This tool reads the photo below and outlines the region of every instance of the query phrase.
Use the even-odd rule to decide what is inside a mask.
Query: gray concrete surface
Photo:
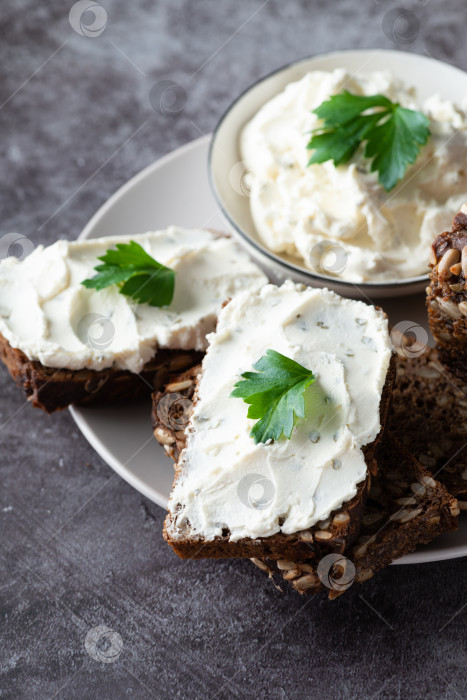
[[[179,561],[160,537],[164,513],[113,474],[80,435],[67,411],[49,418],[29,407],[2,368],[0,372],[0,504],[1,698],[190,698],[340,699],[345,698],[467,698],[465,683],[467,602],[465,560],[406,567],[391,567],[363,587],[354,586],[338,601],[304,599],[286,590],[281,594],[247,562]],[[3,0],[0,12],[0,125],[2,144],[0,240],[9,231],[26,235],[36,244],[52,242],[59,237],[75,238],[92,214],[128,178],[165,153],[211,129],[234,96],[260,76],[285,63],[308,54],[348,47],[398,48],[432,55],[467,69],[465,46],[465,6],[462,0],[397,2],[241,0],[158,0],[103,0],[92,38],[89,11],[72,29],[68,16],[72,2]],[[170,79],[184,86],[187,101],[176,116],[152,109],[148,96],[153,84]]]

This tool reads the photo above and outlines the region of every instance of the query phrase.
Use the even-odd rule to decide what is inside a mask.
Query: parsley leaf
[[[94,277],[80,282],[85,288],[100,290],[115,284],[120,285],[120,293],[127,295],[141,303],[146,303],[157,307],[169,305],[173,298],[175,282],[175,272],[156,261],[135,241],[131,241],[127,244],[116,244],[116,250],[110,249],[98,259],[105,263],[94,268],[97,273]]]
[[[372,159],[371,172],[377,171],[379,180],[386,191],[391,190],[404,175],[408,166],[416,160],[422,145],[426,143],[429,137],[429,119],[420,112],[405,108],[381,95],[359,96],[343,91],[325,101],[313,111],[323,121],[323,125],[312,132],[307,148],[314,151],[307,165],[333,160],[336,167],[349,161],[361,143],[366,142],[364,157]]]
[[[315,381],[315,377],[312,372],[296,362],[273,350],[269,349],[253,366],[257,372],[246,372],[241,375],[243,379],[238,381],[230,396],[243,398],[246,404],[250,404],[247,415],[248,418],[259,419],[252,428],[250,434],[254,439],[256,444],[279,439],[283,433],[289,440],[297,418],[305,418],[305,406],[304,395],[305,389]]]

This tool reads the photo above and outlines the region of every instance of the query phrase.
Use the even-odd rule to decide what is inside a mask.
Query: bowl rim
[[[429,272],[418,276],[396,280],[387,281],[383,280],[379,281],[354,282],[337,277],[319,274],[285,259],[266,248],[255,240],[239,226],[226,209],[215,183],[212,160],[218,134],[224,122],[232,110],[247,94],[261,83],[279,73],[288,69],[315,58],[328,57],[345,53],[370,53],[375,51],[379,54],[395,54],[415,57],[423,62],[442,64],[465,75],[465,71],[455,65],[427,56],[412,52],[370,48],[357,49],[348,48],[335,51],[322,52],[308,55],[285,64],[257,79],[243,90],[230,104],[223,113],[212,133],[208,154],[208,178],[212,193],[224,216],[235,231],[239,235],[260,254],[265,256],[288,271],[306,275],[311,280],[324,281],[349,287],[356,287],[371,290],[377,288],[387,289],[404,287],[420,286],[422,282],[429,282]]]

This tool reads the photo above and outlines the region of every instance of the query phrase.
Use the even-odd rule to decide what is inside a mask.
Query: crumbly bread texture
[[[152,394],[152,425],[155,438],[174,462],[174,467],[178,460],[179,456],[185,445],[186,437],[184,430],[191,414],[191,408],[195,400],[195,390],[198,377],[201,372],[201,364],[197,364],[176,377],[173,382]]]
[[[389,367],[380,403],[380,420],[382,428],[374,442],[364,448],[365,460],[368,466],[367,479],[358,486],[357,494],[332,513],[325,522],[320,522],[308,529],[292,534],[278,533],[272,536],[263,538],[243,538],[234,542],[230,541],[228,531],[222,536],[209,541],[191,535],[189,528],[175,539],[170,534],[171,514],[167,516],[164,527],[164,537],[181,558],[218,558],[241,557],[246,558],[257,557],[262,558],[304,560],[308,559],[312,550],[317,557],[329,552],[343,552],[357,537],[371,480],[370,474],[376,474],[375,450],[385,425],[390,407],[395,370],[394,356]],[[174,379],[164,391],[153,394],[153,425],[155,438],[164,446],[167,453],[177,461],[175,468],[175,479],[180,478],[182,472],[178,466],[178,459],[185,444],[185,433],[182,424],[186,425],[187,421],[176,417],[183,404],[181,397],[196,402],[196,385],[202,368],[193,368]],[[167,406],[173,406],[173,415],[166,416]],[[182,409],[188,411],[186,405]]]
[[[441,233],[435,240],[432,246],[430,265],[431,267],[430,284],[427,288],[427,304],[430,327],[436,341],[440,359],[450,371],[459,377],[462,381],[467,382],[467,208],[454,217],[451,231]]]
[[[448,371],[440,361],[436,350],[429,348],[419,357],[398,357],[392,407],[388,421],[388,428],[410,451],[452,494],[460,499],[460,507],[467,507],[467,426],[467,382],[463,382]]]
[[[171,376],[186,368],[199,363],[203,353],[177,350],[160,350],[152,361],[147,363],[140,374],[112,368],[99,371],[84,369],[78,370],[60,369],[46,367],[39,362],[29,360],[23,352],[12,347],[0,333],[0,357],[18,386],[22,389],[33,406],[40,408],[49,413],[65,408],[71,404],[84,405],[130,400],[146,394],[167,384]]]
[[[425,468],[387,431],[377,450],[378,474],[374,477],[365,507],[360,534],[355,544],[344,552],[343,557],[326,557],[320,560],[312,555],[305,563],[286,559],[275,561],[254,558],[253,563],[272,577],[278,574],[301,594],[312,594],[327,591],[330,599],[338,597],[355,582],[362,583],[395,560],[415,550],[418,545],[425,544],[441,533],[456,529],[459,511],[456,499],[450,495],[444,486],[435,480]]]

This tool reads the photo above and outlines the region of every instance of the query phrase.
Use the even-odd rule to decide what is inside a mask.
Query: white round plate
[[[210,135],[196,140],[161,159],[141,172],[115,193],[94,216],[82,232],[80,238],[93,238],[108,235],[130,236],[150,230],[161,229],[173,224],[191,228],[204,227],[223,229],[223,218],[210,191],[206,166],[210,141]],[[153,438],[151,424],[151,407],[149,399],[137,403],[100,407],[74,407],[70,409],[73,417],[82,433],[97,452],[115,471],[141,493],[162,507],[166,507],[173,479],[173,465]],[[460,557],[467,554],[467,521],[463,521],[457,533],[440,537],[433,543],[402,559],[397,563],[415,563]],[[405,319],[427,327],[423,295],[415,295],[402,301],[395,299],[385,300],[384,306],[393,324]]]

